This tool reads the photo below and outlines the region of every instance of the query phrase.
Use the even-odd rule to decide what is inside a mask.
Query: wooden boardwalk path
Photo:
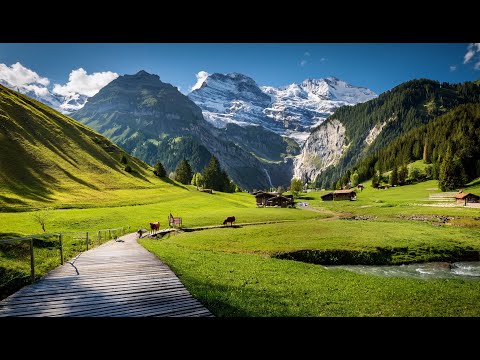
[[[0,316],[61,317],[131,317],[154,316],[180,317],[195,316],[213,316],[199,301],[193,298],[173,272],[155,256],[138,244],[136,240],[137,234],[133,233],[108,242],[98,247],[83,253],[47,274],[44,278],[33,284],[25,287],[0,302]]]

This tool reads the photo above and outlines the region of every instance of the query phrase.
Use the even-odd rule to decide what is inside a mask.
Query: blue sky
[[[152,44],[148,43],[130,44],[119,43],[113,44],[84,43],[68,44],[10,44],[0,44],[0,71],[18,62],[24,67],[47,79],[48,86],[67,84],[72,71],[81,68],[85,70],[85,76],[95,73],[111,72],[121,75],[135,73],[142,69],[159,75],[162,81],[170,83],[180,88],[186,94],[196,81],[196,74],[201,71],[209,73],[239,72],[251,77],[260,85],[280,86],[302,81],[307,78],[317,78],[335,76],[354,85],[368,87],[379,94],[403,82],[416,78],[426,78],[450,82],[460,82],[480,79],[480,45],[463,43],[406,44],[402,43],[350,44],[346,43],[336,44],[281,43],[255,44],[242,43],[220,44],[183,43],[179,44]]]

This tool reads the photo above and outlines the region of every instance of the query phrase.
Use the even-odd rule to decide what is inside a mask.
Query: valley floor
[[[278,220],[294,220],[282,223],[243,227],[221,228],[166,236],[160,239],[140,239],[140,243],[163,261],[177,274],[188,290],[216,316],[480,316],[480,282],[478,278],[466,279],[419,279],[396,277],[388,278],[355,273],[340,269],[326,269],[319,264],[359,263],[386,264],[397,264],[432,261],[450,262],[478,257],[480,253],[480,209],[471,207],[446,207],[426,206],[430,193],[438,192],[435,181],[382,190],[374,190],[367,183],[364,191],[358,193],[357,201],[322,202],[320,196],[323,192],[304,193],[298,201],[307,202],[314,212],[298,209],[256,208],[254,196],[245,193],[229,194],[201,194],[189,186],[184,195],[177,194],[156,203],[130,206],[59,210],[50,225],[51,231],[114,227],[123,224],[131,224],[133,229],[145,227],[150,220],[160,219],[162,229],[166,226],[166,218],[170,212],[183,218],[186,227],[220,224],[226,216],[235,215],[238,223]],[[35,226],[27,213],[1,213],[1,233],[25,234],[25,229]],[[477,194],[479,185],[474,183],[468,190]]]

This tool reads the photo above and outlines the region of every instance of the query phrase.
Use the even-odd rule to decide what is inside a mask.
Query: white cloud
[[[37,96],[42,97],[48,96],[49,92],[48,88],[44,87],[41,87],[37,85],[31,84],[29,84],[22,87],[25,89],[25,90],[34,92]]]
[[[480,43],[470,43],[467,48],[467,52],[464,56],[464,62],[462,63],[466,64],[471,61],[474,56],[478,53],[480,53]],[[475,64],[475,68],[478,69],[476,65],[480,66],[478,62]],[[479,61],[480,63],[480,58]]]
[[[197,82],[191,87],[190,91],[192,91],[200,88],[203,83],[207,78],[209,75],[210,74],[205,71],[200,71],[196,74]]]
[[[450,69],[451,72],[456,71],[457,67],[456,65],[452,65],[451,64]]]
[[[475,51],[473,49],[469,49],[465,55],[464,58],[464,64],[468,63],[473,57],[475,55]]]
[[[12,86],[19,87],[35,84],[40,85],[43,87],[48,86],[50,82],[48,78],[41,77],[35,72],[25,67],[20,63],[18,62],[10,66],[4,64],[0,64],[0,80],[3,80],[8,83]]]
[[[301,59],[300,66],[304,67],[302,66],[305,66],[308,62],[308,61],[304,59],[302,61]]]
[[[308,51],[304,53],[304,55],[305,57],[309,57],[311,55]]]
[[[320,60],[320,62],[325,62],[327,59],[324,57],[323,56]]]
[[[80,69],[72,70],[69,76],[69,80],[65,85],[55,84],[53,89],[53,93],[71,98],[78,98],[79,95],[84,95],[90,97],[98,93],[99,90],[118,77],[118,74],[110,71],[102,72],[96,72],[89,75],[87,73],[83,68],[78,68]]]

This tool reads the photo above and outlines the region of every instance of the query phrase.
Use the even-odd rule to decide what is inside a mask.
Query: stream
[[[449,263],[445,262],[437,262],[421,263],[402,265],[336,265],[322,266],[326,269],[343,269],[363,274],[374,275],[386,277],[405,277],[423,279],[427,279],[431,278],[438,279],[448,278],[453,279],[480,279],[480,261],[466,261],[462,262]]]

